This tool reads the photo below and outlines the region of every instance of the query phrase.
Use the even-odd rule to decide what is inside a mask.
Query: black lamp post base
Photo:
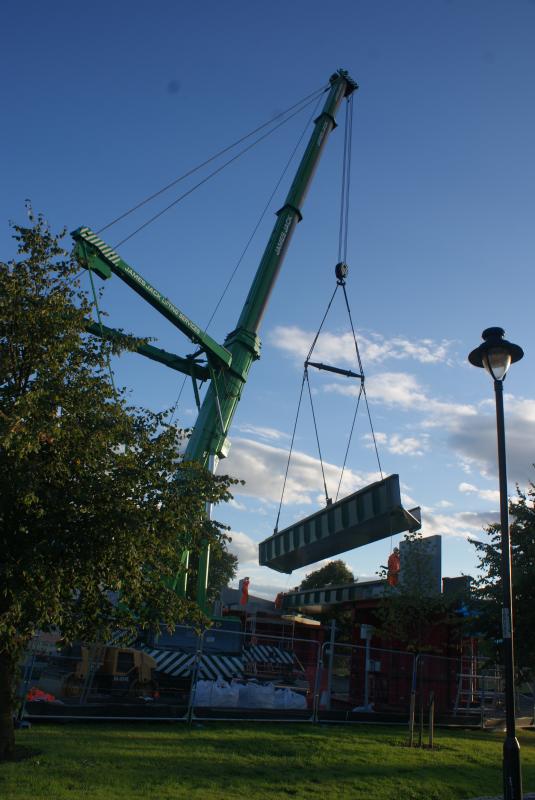
[[[503,749],[503,770],[504,792],[504,800],[522,800],[522,782],[520,762],[520,748],[519,743],[516,737],[507,736],[504,742]]]

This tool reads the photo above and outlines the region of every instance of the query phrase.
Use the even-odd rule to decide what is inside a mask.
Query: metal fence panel
[[[170,634],[162,630],[161,635],[144,641],[118,636],[108,644],[83,644],[61,651],[35,639],[24,661],[19,690],[21,705],[20,716],[58,718],[142,718],[188,720],[195,718],[278,719],[313,720],[319,647],[317,642],[291,636],[279,637],[213,627],[200,634],[190,626],[179,626]]]
[[[407,722],[412,704],[417,715],[429,707],[432,697],[437,715],[484,725],[486,718],[503,715],[503,680],[499,671],[480,660],[447,657],[370,647],[370,643],[357,645],[336,643],[331,654],[331,644],[290,634],[283,636],[262,633],[253,625],[243,633],[236,619],[234,629],[214,626],[202,633],[189,626],[179,626],[170,634],[163,630],[159,637],[143,640],[116,636],[111,643],[79,645],[59,652],[47,636],[33,640],[22,664],[18,691],[21,717],[116,719],[120,718],[182,720],[204,719],[327,720],[397,719]]]
[[[294,637],[280,637],[248,631],[236,634],[236,652],[221,653],[226,632],[211,628],[204,634],[197,656],[191,704],[191,719],[245,719],[314,721],[316,681],[320,645],[316,641]]]
[[[431,694],[433,696],[437,713],[448,714],[453,714],[455,710],[462,665],[461,657],[446,657],[433,654],[420,654],[418,661],[417,680],[416,687],[420,703],[427,707],[430,701]]]
[[[23,666],[23,677],[18,689],[22,706],[20,716],[59,718],[98,718],[103,719],[126,718],[187,719],[191,686],[191,669],[188,673],[187,662],[194,663],[195,655],[159,648],[158,658],[154,658],[154,648],[141,642],[133,642],[106,644],[78,644],[63,650],[44,649],[36,639],[28,653]],[[185,633],[190,634],[189,627]]]
[[[407,715],[409,710],[414,657],[411,653],[402,652],[362,645],[335,644],[332,656],[330,643],[325,643],[322,649],[320,682],[318,696],[318,718],[340,718],[349,721],[353,719],[361,719],[363,715]]]

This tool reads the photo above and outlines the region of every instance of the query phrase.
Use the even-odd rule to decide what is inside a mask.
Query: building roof
[[[234,589],[230,587],[226,587],[221,590],[220,596],[220,600],[224,608],[244,611],[248,613],[252,613],[258,611],[263,611],[273,613],[275,610],[275,602],[270,600],[249,594],[247,604],[244,606],[240,604],[240,599],[242,594],[240,589]]]

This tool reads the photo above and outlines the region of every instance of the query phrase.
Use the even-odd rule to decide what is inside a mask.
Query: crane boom
[[[235,328],[221,346],[150,284],[89,228],[82,226],[72,233],[76,245],[75,249],[82,263],[105,280],[116,274],[199,347],[199,352],[185,359],[146,344],[139,344],[138,353],[192,376],[197,397],[196,380],[204,380],[209,376],[211,380],[186,449],[185,458],[209,466],[212,458],[217,459],[227,456],[229,448],[227,435],[251,367],[260,355],[259,327],[295,228],[302,217],[301,209],[327,139],[336,124],[335,116],[344,97],[348,97],[359,87],[345,70],[340,69],[331,76],[323,109],[314,122],[314,128],[283,206],[277,213],[276,221]],[[203,543],[199,562],[197,602],[205,610],[210,547],[208,543]],[[99,324],[89,327],[92,333],[112,339],[121,333]],[[175,579],[173,587],[183,595],[186,591],[187,573],[185,569]],[[195,360],[202,351],[206,356],[207,366],[200,364]],[[184,550],[181,563],[187,568],[189,552]]]
[[[277,219],[235,329],[227,337],[223,346],[232,354],[232,361],[226,376],[227,390],[223,393],[216,384],[209,388],[188,444],[186,455],[206,465],[211,454],[223,458],[228,452],[227,433],[253,361],[259,358],[260,344],[257,333],[262,318],[296,225],[302,218],[301,208],[329,134],[336,125],[335,114],[344,96],[348,96],[358,87],[345,70],[340,70],[330,78],[330,90],[322,111],[315,121],[314,129],[283,207],[277,213]],[[221,407],[222,427],[216,409],[217,404]]]
[[[330,89],[321,113],[316,119],[313,131],[284,204],[277,214],[277,219],[235,329],[226,338],[224,346],[232,355],[231,365],[225,372],[224,384],[216,379],[212,381],[204,400],[186,450],[186,458],[199,461],[206,465],[210,456],[224,457],[228,452],[227,434],[251,367],[260,354],[260,343],[257,332],[296,225],[302,219],[301,208],[328,137],[336,124],[335,116],[343,98],[348,96],[359,87],[345,70],[340,70],[330,78]],[[205,544],[201,552],[198,574],[197,598],[201,607],[205,608],[209,562],[209,545]],[[185,581],[181,588],[185,592]]]

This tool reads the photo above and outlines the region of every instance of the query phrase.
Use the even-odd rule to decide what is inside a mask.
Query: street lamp
[[[520,761],[520,749],[515,730],[515,700],[511,570],[511,553],[509,529],[505,439],[503,402],[503,382],[510,366],[524,356],[522,348],[504,339],[505,331],[499,327],[491,327],[482,332],[483,343],[469,354],[468,359],[472,365],[485,368],[493,378],[496,402],[500,505],[501,549],[501,569],[503,600],[502,611],[502,619],[505,677],[506,736],[503,748],[503,780],[505,800],[523,800]]]

